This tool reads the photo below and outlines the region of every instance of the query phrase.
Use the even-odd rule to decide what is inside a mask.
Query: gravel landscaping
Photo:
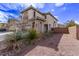
[[[0,51],[0,55],[4,55],[3,56],[7,55],[12,56],[10,55],[15,56],[13,55],[17,56],[15,55],[20,56],[24,55],[27,56],[70,56],[79,55],[79,50],[78,52],[79,46],[79,41],[78,40],[73,38],[72,36],[71,38],[69,34],[63,34],[65,35],[61,34],[56,34],[52,35],[52,36],[48,38],[49,37],[43,38],[35,43],[31,45],[27,45],[23,44],[25,45],[22,44],[20,50],[16,52],[18,53],[14,52],[16,51],[10,50],[12,51],[7,51],[7,49],[6,49],[2,51]]]
[[[12,50],[9,50],[7,49],[5,43],[4,45],[4,41],[3,40],[0,44],[0,55],[3,56],[8,56],[6,55],[11,56],[79,56],[79,40],[75,38],[77,37],[75,37],[74,33],[76,33],[73,29],[72,31],[71,30],[69,34],[65,34],[61,33],[63,34],[57,33],[55,33],[48,35],[43,36],[45,35],[41,35],[41,37],[39,38],[31,44],[30,45],[25,43],[23,42],[25,41],[21,41],[19,42],[20,48],[20,49],[16,51]],[[73,33],[73,35],[71,34],[72,33]]]

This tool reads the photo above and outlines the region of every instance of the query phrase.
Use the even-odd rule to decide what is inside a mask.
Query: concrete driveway
[[[5,36],[8,34],[14,33],[12,32],[0,32],[0,41],[1,41],[5,40]]]

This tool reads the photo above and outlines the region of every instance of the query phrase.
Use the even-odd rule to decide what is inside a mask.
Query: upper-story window
[[[35,10],[34,12],[34,18],[35,16]]]
[[[45,14],[45,18],[46,20],[46,16]]]
[[[32,23],[32,28],[36,27],[35,26],[35,22]]]
[[[25,15],[24,14],[23,19],[28,19],[28,17],[29,16]]]
[[[23,19],[28,19],[28,13],[26,11],[22,16]]]
[[[54,22],[55,24],[55,21]]]
[[[55,23],[56,23],[54,20],[53,27],[55,27]]]

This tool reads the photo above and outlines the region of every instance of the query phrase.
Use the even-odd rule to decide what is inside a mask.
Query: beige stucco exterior
[[[57,22],[51,15],[47,14],[46,17],[46,22],[45,20],[44,24],[48,24],[48,30],[51,30],[51,28],[57,27]]]
[[[43,32],[47,30],[50,31],[51,29],[52,28],[57,27],[57,20],[49,14],[43,14],[38,11],[35,9],[32,8],[34,7],[30,8],[22,13],[22,18],[21,22],[24,22],[26,24],[25,28],[28,29],[34,28],[37,32]],[[45,28],[45,24],[47,24],[47,28]],[[33,25],[33,23],[34,23],[34,24]]]

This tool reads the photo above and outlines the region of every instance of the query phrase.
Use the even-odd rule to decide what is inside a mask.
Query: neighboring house
[[[4,29],[4,27],[6,23],[0,23],[0,29]]]
[[[57,21],[58,21],[52,14],[48,12],[49,13],[43,13],[31,6],[29,7],[25,10],[24,10],[20,13],[22,13],[22,19],[20,21],[21,24],[23,25],[22,28],[27,29],[32,29],[32,28],[36,30],[38,32],[46,32],[51,30],[51,28],[57,27]]]
[[[62,24],[58,24],[58,28],[66,28],[66,25]]]
[[[7,30],[11,31],[15,31],[17,29],[15,28],[19,28],[17,26],[17,22],[19,22],[15,19],[9,19],[5,26]]]

